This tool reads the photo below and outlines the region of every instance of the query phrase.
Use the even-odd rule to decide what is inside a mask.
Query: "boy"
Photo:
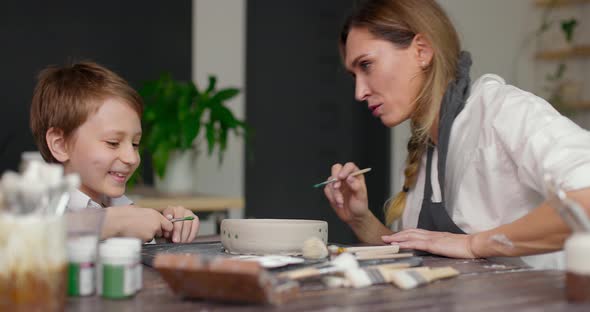
[[[76,210],[92,207],[106,209],[106,216],[101,237],[126,236],[136,237],[148,242],[158,235],[169,238],[174,242],[191,242],[197,234],[199,226],[198,218],[190,211],[182,207],[169,207],[161,214],[155,210],[133,206],[131,201],[124,196],[127,181],[139,165],[140,159],[138,148],[142,132],[140,119],[143,111],[143,102],[138,93],[129,86],[126,81],[113,72],[95,63],[89,62],[81,62],[70,66],[45,68],[39,75],[31,104],[30,125],[37,145],[43,157],[47,162],[60,163],[64,166],[64,173],[79,173],[81,180],[81,185],[78,191],[73,193],[67,209]],[[194,215],[195,221],[184,221],[172,223],[169,219]]]

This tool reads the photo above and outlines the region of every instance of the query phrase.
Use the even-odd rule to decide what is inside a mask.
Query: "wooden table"
[[[298,298],[280,306],[246,305],[182,299],[175,296],[155,270],[144,266],[144,285],[142,291],[129,300],[108,300],[97,296],[81,298],[68,298],[67,311],[211,311],[377,311],[559,311],[590,311],[590,304],[575,304],[566,302],[564,291],[564,272],[555,270],[536,271],[526,268],[518,268],[501,265],[482,259],[471,260],[425,257],[424,266],[453,266],[462,273],[459,277],[436,282],[421,288],[404,291],[390,285],[382,285],[359,289],[344,288],[328,290],[302,292]]]

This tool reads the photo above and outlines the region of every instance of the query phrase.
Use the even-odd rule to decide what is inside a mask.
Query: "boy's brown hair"
[[[61,67],[49,66],[40,72],[33,96],[30,113],[30,126],[39,151],[45,160],[53,163],[58,162],[53,156],[46,142],[46,133],[52,127],[60,129],[66,139],[70,138],[74,131],[87,120],[91,113],[95,113],[99,108],[101,103],[108,98],[117,98],[121,99],[132,107],[141,119],[143,111],[143,101],[139,95],[125,80],[115,73],[94,62],[85,61]]]

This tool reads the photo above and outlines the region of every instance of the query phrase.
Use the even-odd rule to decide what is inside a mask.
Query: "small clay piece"
[[[303,257],[307,259],[322,259],[327,258],[329,254],[327,247],[323,241],[316,237],[312,237],[304,241],[302,252]]]

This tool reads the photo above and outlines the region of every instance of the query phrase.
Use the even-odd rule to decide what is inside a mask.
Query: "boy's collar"
[[[130,205],[134,203],[132,201],[124,195],[120,197],[116,198],[111,198],[104,196],[101,204],[94,201],[87,195],[83,192],[77,189],[70,193],[70,199],[67,206],[67,211],[77,211],[82,209],[91,208],[102,208],[109,207],[115,205]]]

